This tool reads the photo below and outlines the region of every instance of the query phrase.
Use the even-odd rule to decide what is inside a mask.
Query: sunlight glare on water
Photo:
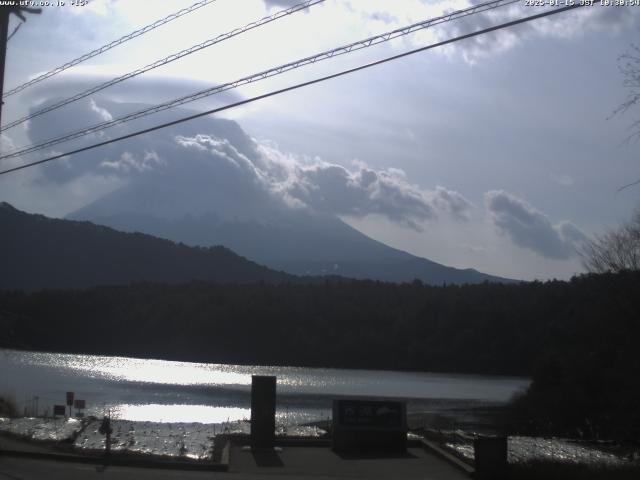
[[[48,415],[55,405],[64,404],[67,392],[75,392],[75,398],[85,400],[84,415],[101,417],[111,410],[116,418],[128,421],[181,422],[220,422],[240,420],[249,416],[251,375],[272,375],[277,377],[277,415],[283,425],[300,424],[328,418],[332,399],[348,396],[376,397],[410,399],[409,410],[415,412],[453,410],[460,408],[460,402],[466,402],[464,408],[482,403],[500,404],[528,385],[529,380],[525,378],[414,372],[213,364],[92,355],[31,352],[0,349],[0,391],[13,395],[21,411]]]
[[[250,409],[229,407],[222,407],[203,405],[177,404],[170,405],[162,404],[120,404],[112,409],[111,414],[114,418],[133,421],[164,422],[189,422],[212,423],[221,423],[246,419],[250,418]]]
[[[90,356],[56,355],[63,366],[78,371],[84,372],[94,377],[100,377],[118,381],[130,381],[150,383],[186,385],[249,385],[251,381],[251,375],[232,371],[230,367],[225,365],[142,359],[122,357]]]

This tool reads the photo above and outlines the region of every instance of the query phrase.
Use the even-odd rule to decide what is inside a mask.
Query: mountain
[[[223,245],[245,257],[274,269],[282,270],[295,275],[337,275],[350,278],[398,282],[410,282],[417,279],[429,284],[457,284],[489,282],[511,282],[511,280],[482,273],[472,269],[456,269],[390,247],[365,235],[348,225],[337,217],[303,210],[283,210],[263,202],[259,216],[225,215],[221,212],[179,215],[168,218],[164,215],[165,204],[177,205],[186,202],[183,192],[164,190],[157,184],[144,185],[138,182],[122,188],[71,214],[68,218],[89,221],[127,232],[141,232],[194,246]],[[205,204],[220,205],[215,199],[208,199]]]
[[[467,201],[452,191],[434,201],[426,200],[433,193],[418,191],[390,170],[377,172],[365,166],[357,171],[318,160],[288,154],[267,143],[257,141],[245,132],[236,121],[209,116],[72,156],[64,162],[53,162],[41,169],[42,181],[62,186],[89,178],[114,188],[108,193],[70,214],[67,218],[92,222],[127,232],[140,232],[193,246],[222,245],[255,262],[296,275],[337,275],[350,278],[400,282],[409,282],[418,279],[430,284],[454,283],[505,282],[510,280],[485,274],[472,269],[456,269],[392,248],[365,235],[343,222],[338,215],[352,213],[360,217],[372,214],[407,223],[456,210]],[[64,111],[54,110],[44,119],[38,117],[30,124],[28,134],[34,143],[63,132],[70,116],[78,123],[89,125],[142,109],[144,105],[118,102],[97,96],[90,103],[75,102]],[[142,118],[134,125],[117,125],[109,135],[121,135],[193,112],[178,110]]]
[[[271,282],[288,281],[295,278],[285,273],[274,271],[247,260],[220,246],[204,248],[191,247],[139,233],[125,233],[87,222],[53,219],[41,215],[29,214],[18,210],[3,201],[0,205],[0,224],[3,234],[0,238],[0,250],[3,259],[0,277],[0,289],[17,289],[32,290],[46,288],[66,288],[85,287],[103,284],[122,284],[138,281],[151,281],[173,283],[202,280],[228,283]]]

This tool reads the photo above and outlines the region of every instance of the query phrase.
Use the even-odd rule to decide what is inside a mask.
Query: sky
[[[586,238],[600,235],[626,221],[640,202],[640,187],[617,190],[640,177],[639,145],[626,140],[640,111],[612,114],[631,92],[620,70],[624,54],[640,41],[640,7],[587,7],[429,50],[346,76],[224,111],[219,117],[237,122],[238,130],[227,136],[202,119],[167,132],[168,147],[158,135],[0,176],[0,198],[25,211],[62,217],[133,181],[170,175],[175,184],[188,190],[190,181],[205,174],[198,169],[202,152],[214,152],[227,163],[215,171],[221,182],[261,191],[294,209],[305,208],[336,215],[364,233],[391,246],[451,266],[519,279],[567,278],[584,271],[577,251]],[[3,132],[2,147],[6,151],[118,116],[120,111],[137,111],[142,103],[152,105],[471,5],[468,1],[384,0],[329,0],[213,46]],[[3,124],[74,94],[298,3],[284,0],[218,0],[8,98],[2,109]],[[92,0],[85,5],[45,6],[41,15],[30,15],[8,43],[4,91],[189,5],[194,1]],[[186,105],[191,110],[202,111],[394,55],[495,24],[543,11],[522,2],[432,27],[392,41],[295,70]],[[0,160],[2,166],[13,166],[116,135],[118,129],[30,156]],[[185,111],[163,112],[162,119],[179,118]],[[153,116],[123,129],[157,123]],[[11,18],[10,32],[18,25],[18,18]],[[176,166],[190,175],[175,176]]]

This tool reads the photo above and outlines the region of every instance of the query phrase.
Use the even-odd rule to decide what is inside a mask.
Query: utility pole
[[[35,14],[41,13],[41,9],[24,7],[20,7],[17,1],[13,5],[0,7],[0,126],[2,123],[2,107],[4,103],[2,99],[4,88],[5,64],[9,22],[11,13],[15,14],[24,22],[26,21],[26,17],[24,16],[23,12]]]
[[[1,115],[4,102],[2,100],[4,81],[5,62],[9,20],[10,15],[14,7],[4,8],[0,8],[0,103],[0,126],[2,117]]]

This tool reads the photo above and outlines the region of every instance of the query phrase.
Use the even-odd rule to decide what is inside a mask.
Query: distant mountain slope
[[[2,259],[0,271],[0,289],[26,289],[86,287],[103,284],[121,284],[144,280],[169,283],[186,282],[194,279],[234,283],[242,283],[262,281],[277,282],[292,280],[292,276],[263,267],[241,257],[224,247],[196,248],[139,233],[125,233],[86,222],[53,219],[40,215],[29,214],[18,210],[3,201],[0,205],[0,255]]]
[[[53,162],[41,171],[48,181],[62,186],[85,175],[96,175],[109,184],[116,177],[120,186],[68,216],[73,220],[85,220],[129,232],[141,232],[193,246],[222,245],[255,262],[296,275],[335,275],[352,278],[411,283],[416,278],[433,285],[510,281],[470,269],[455,269],[390,247],[363,234],[340,219],[339,212],[355,211],[360,216],[380,214],[395,222],[385,212],[403,215],[414,201],[412,195],[379,180],[353,190],[347,176],[354,174],[337,166],[311,169],[312,164],[294,154],[288,159],[288,154],[254,139],[236,122],[229,119],[208,116],[131,139],[72,156],[68,162]],[[55,110],[44,119],[38,116],[30,123],[28,133],[33,143],[63,133],[71,116],[79,123],[93,124],[110,115],[116,118],[147,107],[141,104],[123,103],[104,97],[97,97],[88,102],[75,102],[63,111]],[[135,129],[147,127],[194,112],[160,112],[135,122]],[[118,135],[128,133],[133,127],[128,124],[117,126]],[[418,200],[419,210],[435,208]]]
[[[296,275],[337,275],[350,278],[400,282],[410,282],[417,278],[429,284],[439,285],[445,283],[457,284],[489,282],[513,282],[511,280],[482,273],[472,269],[456,269],[390,247],[363,234],[336,217],[303,210],[282,209],[263,202],[260,213],[252,215],[229,215],[218,198],[211,198],[205,203],[219,207],[214,212],[195,215],[174,215],[169,219],[165,213],[164,204],[169,202],[175,205],[187,203],[184,192],[177,193],[155,184],[132,183],[71,214],[68,218],[90,221],[124,231],[138,231],[194,246],[223,245],[248,258],[272,268]]]

